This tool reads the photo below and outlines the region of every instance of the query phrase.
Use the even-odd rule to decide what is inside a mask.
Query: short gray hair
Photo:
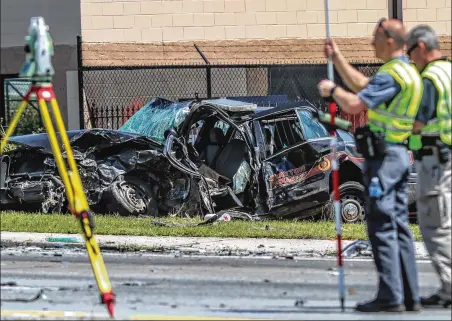
[[[418,25],[410,30],[407,36],[407,46],[408,48],[419,42],[423,42],[426,46],[426,48],[430,51],[434,49],[439,49],[439,42],[438,38],[434,29],[427,25]]]

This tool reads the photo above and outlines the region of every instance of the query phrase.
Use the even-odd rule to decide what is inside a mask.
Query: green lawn
[[[171,236],[216,237],[261,238],[302,239],[336,239],[334,222],[323,222],[303,221],[299,222],[281,221],[252,222],[244,221],[220,222],[211,225],[191,227],[168,227],[156,226],[152,224],[153,219],[147,218],[128,218],[116,216],[107,216],[95,215],[96,232],[100,235],[128,235],[151,236]],[[81,229],[74,217],[70,215],[55,214],[51,215],[17,212],[1,211],[1,231],[24,232],[65,233],[65,234],[80,233]],[[365,224],[344,224],[343,229],[343,238],[347,240],[367,239]],[[180,223],[189,223],[200,222],[196,220],[159,218],[153,220]],[[416,240],[421,240],[421,236],[417,225],[410,225]]]

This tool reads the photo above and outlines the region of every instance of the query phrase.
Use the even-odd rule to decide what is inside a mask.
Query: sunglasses
[[[376,29],[375,27],[374,35],[375,35],[379,27],[380,28],[382,29],[384,33],[387,38],[392,38],[392,36],[389,30],[385,29],[383,26],[383,22],[387,20],[386,18],[381,18],[378,22]]]
[[[413,51],[418,47],[418,43],[417,43],[413,45],[407,50],[407,55],[410,56]]]

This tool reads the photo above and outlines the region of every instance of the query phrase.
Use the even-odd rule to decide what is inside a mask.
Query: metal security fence
[[[141,107],[154,97],[160,97],[175,101],[192,98],[197,94],[201,97],[208,97],[206,83],[206,69],[198,66],[179,66],[153,67],[84,67],[82,72],[84,103],[82,116],[84,121],[83,127],[110,128],[117,129]]]
[[[303,100],[308,100],[323,111],[326,107],[318,92],[317,85],[320,80],[327,77],[327,68],[325,64],[286,65],[209,65],[128,66],[122,67],[92,66],[80,66],[79,72],[80,86],[80,106],[81,128],[108,128],[117,129],[139,109],[153,97],[160,97],[175,101],[179,101],[199,97],[200,99],[225,97],[255,103],[262,106],[271,106]],[[380,64],[354,64],[358,69],[368,76],[372,76],[379,68]],[[366,120],[364,115],[350,119],[354,122]],[[337,83],[344,85],[336,73],[335,78]]]
[[[3,80],[2,96],[3,100],[2,105],[2,109],[0,114],[0,118],[2,118],[1,126],[5,129],[9,126],[20,104],[23,100],[31,85],[31,80],[22,78],[8,78]],[[35,95],[29,96],[29,102],[24,112],[21,117],[21,119],[16,128],[14,134],[17,135],[29,134],[42,131],[43,124],[41,119],[37,100]]]

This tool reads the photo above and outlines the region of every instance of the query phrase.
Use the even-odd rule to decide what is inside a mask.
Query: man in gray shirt
[[[421,305],[436,305],[441,304],[445,307],[451,305],[451,183],[451,69],[451,62],[441,56],[438,39],[433,29],[425,24],[414,27],[407,35],[407,53],[422,75],[424,92],[413,129],[411,148],[417,151],[417,173],[418,177],[417,192],[417,214],[420,228],[426,248],[441,282],[441,286],[438,292],[429,297],[421,298]]]

